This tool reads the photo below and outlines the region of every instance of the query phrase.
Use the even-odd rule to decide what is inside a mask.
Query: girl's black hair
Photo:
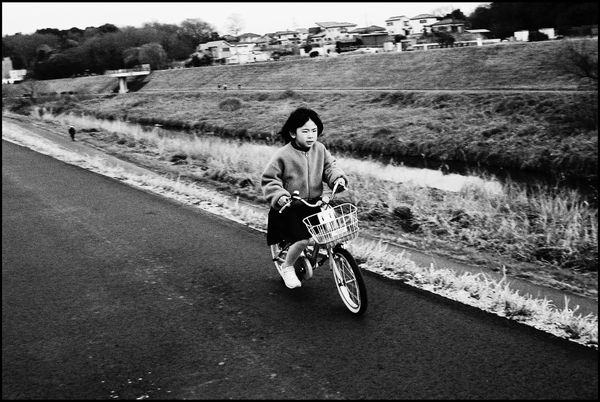
[[[279,133],[286,144],[292,141],[292,137],[290,136],[290,132],[295,132],[297,128],[302,127],[309,119],[313,121],[317,126],[319,136],[323,130],[323,125],[321,120],[317,113],[311,109],[304,107],[300,107],[293,111],[290,115],[285,123],[282,127]]]

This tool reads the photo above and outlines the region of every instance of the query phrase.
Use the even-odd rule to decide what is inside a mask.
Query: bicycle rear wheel
[[[313,275],[313,268],[310,261],[306,255],[306,251],[304,251],[300,257],[299,257],[294,265],[294,268],[297,276],[300,281],[310,279]],[[280,274],[284,264],[287,254],[287,248],[283,251],[283,253],[279,244],[270,245],[270,249],[273,263]]]
[[[333,274],[337,289],[341,299],[349,310],[356,315],[361,315],[366,311],[368,303],[366,289],[360,269],[349,251],[339,246],[332,250],[333,261],[331,261]]]

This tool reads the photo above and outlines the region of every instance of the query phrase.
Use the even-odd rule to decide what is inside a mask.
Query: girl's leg
[[[309,243],[309,239],[307,239],[298,241],[291,245],[288,251],[285,261],[283,265],[286,266],[293,266],[296,261],[302,252],[307,246]]]

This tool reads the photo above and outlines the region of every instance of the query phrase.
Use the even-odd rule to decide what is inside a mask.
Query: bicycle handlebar
[[[328,196],[323,196],[314,204],[310,203],[304,199],[299,196],[299,190],[294,191],[290,199],[287,203],[283,205],[279,211],[281,213],[288,207],[292,204],[293,200],[297,200],[301,202],[310,207],[317,207],[332,202],[335,197],[337,190],[340,185],[339,182],[334,185],[334,187],[332,190],[332,196],[330,200]],[[341,186],[344,187],[346,186]]]

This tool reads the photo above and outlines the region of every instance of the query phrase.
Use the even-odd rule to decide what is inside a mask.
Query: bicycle
[[[324,265],[328,261],[340,297],[350,312],[356,315],[361,315],[366,311],[368,303],[366,288],[360,269],[350,252],[343,245],[358,236],[358,223],[356,206],[346,202],[336,206],[331,205],[335,197],[339,185],[335,185],[332,192],[332,197],[323,196],[315,203],[310,203],[306,200],[301,198],[298,191],[294,191],[290,201],[281,208],[279,213],[281,213],[295,201],[301,202],[310,207],[321,207],[321,211],[302,219],[311,236],[309,243],[294,265],[296,275],[300,281],[308,280],[313,276],[314,270]],[[278,271],[280,271],[291,243],[286,241],[270,246],[272,259]]]

